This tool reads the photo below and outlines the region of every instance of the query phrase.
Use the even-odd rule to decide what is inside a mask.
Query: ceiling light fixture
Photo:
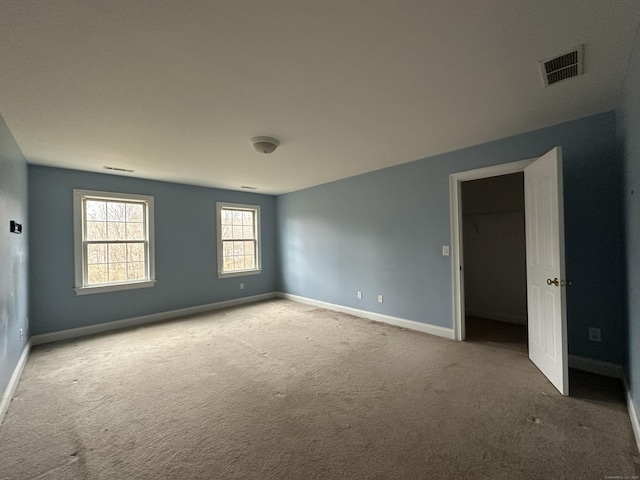
[[[269,154],[276,150],[280,143],[278,139],[271,137],[263,136],[253,137],[251,141],[254,147],[257,151],[262,153]]]

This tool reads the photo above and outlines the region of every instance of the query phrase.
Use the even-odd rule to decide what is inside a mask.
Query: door
[[[528,333],[529,358],[563,395],[568,395],[568,373],[566,313],[566,302],[564,244],[562,154],[560,147],[556,147],[524,168],[527,269]]]

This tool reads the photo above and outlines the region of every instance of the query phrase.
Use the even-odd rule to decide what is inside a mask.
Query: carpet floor
[[[284,300],[270,301],[34,348],[0,431],[0,479],[415,479],[578,479],[639,478],[640,463],[620,384],[611,379],[571,370],[572,397],[562,397],[528,359],[525,351],[502,347],[500,342],[456,342]]]

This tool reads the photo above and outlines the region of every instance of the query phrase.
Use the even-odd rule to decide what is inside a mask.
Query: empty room
[[[304,479],[308,478],[489,479],[640,479],[640,32],[640,1],[393,1],[0,0],[0,479]]]

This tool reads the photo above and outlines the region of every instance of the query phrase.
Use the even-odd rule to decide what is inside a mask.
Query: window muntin
[[[153,197],[146,196],[74,190],[74,207],[76,219],[76,292],[80,294],[152,286],[154,282],[153,251]]]
[[[217,202],[218,246],[218,276],[229,276],[253,274],[261,272],[259,239],[260,235],[260,207],[255,205],[234,204]]]

